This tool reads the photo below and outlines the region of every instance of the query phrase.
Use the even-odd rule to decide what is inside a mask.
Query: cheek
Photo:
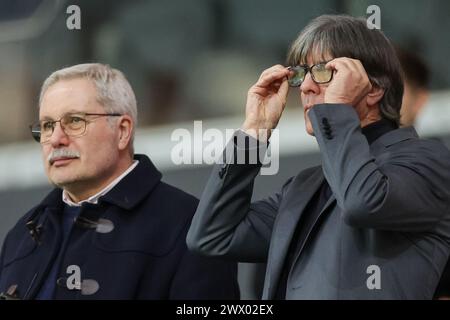
[[[325,94],[326,88],[322,88],[320,91],[319,95],[317,96],[315,104],[320,104],[324,103],[325,99]]]
[[[47,160],[50,153],[51,153],[51,149],[47,147],[44,146],[41,150],[41,156],[45,169],[48,170],[49,166],[48,160]]]
[[[114,141],[114,137],[110,136],[106,137],[107,136],[92,140],[92,143],[84,145],[82,149],[81,146],[79,150],[81,154],[82,162],[83,166],[92,170],[97,170],[103,167],[108,167],[110,163],[115,162],[118,156],[117,147]]]
[[[81,167],[85,170],[93,171],[99,170],[103,167],[107,166],[112,162],[116,161],[117,155],[117,136],[111,129],[106,122],[104,127],[95,127],[91,128],[94,129],[81,139],[72,143],[72,148],[78,151],[81,155],[80,162]]]
[[[86,156],[92,158],[97,158],[100,156],[104,157],[108,154],[111,154],[111,151],[117,148],[117,138],[115,133],[110,129],[109,124],[105,124],[102,128],[94,128],[99,129],[89,135],[86,140],[80,141],[79,146],[79,151],[83,154],[84,152]]]

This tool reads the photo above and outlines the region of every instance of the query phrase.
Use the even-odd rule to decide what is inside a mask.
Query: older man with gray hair
[[[403,88],[400,66],[393,47],[380,30],[367,28],[365,20],[341,15],[325,15],[314,19],[294,41],[288,56],[289,67],[276,65],[264,71],[248,92],[245,123],[227,148],[232,148],[239,159],[248,159],[253,146],[264,148],[271,130],[276,127],[284,109],[289,86],[297,87],[303,106],[307,134],[315,136],[322,156],[322,165],[304,170],[286,182],[279,193],[266,199],[251,203],[253,182],[262,164],[226,164],[214,168],[189,231],[187,240],[189,248],[210,256],[224,256],[237,261],[267,262],[263,299],[431,299],[450,252],[450,152],[439,142],[420,139],[413,127],[399,128]]]
[[[131,86],[120,71],[101,64],[81,64],[54,72],[43,84],[39,102],[39,120],[31,126],[32,135],[41,144],[44,167],[49,180],[57,187],[38,205],[25,215],[7,235],[0,258],[0,290],[2,299],[218,299],[237,298],[239,294],[236,278],[236,264],[202,257],[188,251],[185,242],[186,234],[198,202],[194,197],[161,181],[161,174],[146,155],[134,155],[133,140],[137,117],[136,99]]]

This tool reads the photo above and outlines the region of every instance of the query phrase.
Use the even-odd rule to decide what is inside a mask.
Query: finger
[[[276,75],[282,73],[288,73],[289,71],[287,67],[279,66],[278,65],[264,71],[261,75],[259,79],[260,81],[262,78],[266,78],[272,75]]]
[[[353,79],[353,80],[358,82],[363,81],[364,77],[364,76],[361,72],[357,67],[355,62],[351,61],[351,59],[347,58],[339,58],[339,60],[335,61],[331,65],[330,67],[335,70],[336,77],[338,77],[342,79],[346,78]]]
[[[270,73],[266,73],[265,75],[262,75],[256,84],[256,86],[263,87],[267,87],[271,85],[273,85],[274,82],[279,81],[283,79],[288,77],[290,71],[285,68],[277,70],[275,70]]]
[[[359,74],[364,74],[366,73],[364,68],[360,60],[356,59],[347,59],[346,61],[349,67],[353,72],[357,72]]]
[[[328,63],[327,62],[326,68],[331,68],[336,70],[337,71],[342,71],[343,73],[350,72],[357,72],[358,70],[351,62],[349,58],[341,57],[333,60]]]
[[[367,73],[361,61],[357,59],[349,59],[348,62],[351,66],[354,73],[359,76],[359,81],[366,83],[366,87],[367,87],[369,91],[372,87],[372,85],[369,78]]]
[[[368,79],[368,75],[361,61],[359,60],[353,60],[353,65],[354,63],[355,68],[359,74],[360,74],[366,79]]]
[[[285,69],[285,67],[281,65],[277,64],[279,65],[275,65],[269,68],[264,70],[261,74],[259,79],[273,73],[273,72],[277,72],[277,71]]]
[[[286,104],[287,96],[289,88],[289,85],[287,79],[284,79],[278,91],[278,93],[283,102],[283,107]]]
[[[345,58],[344,57],[343,62],[348,66],[351,71],[361,75],[367,75],[366,71],[361,61],[357,59]]]

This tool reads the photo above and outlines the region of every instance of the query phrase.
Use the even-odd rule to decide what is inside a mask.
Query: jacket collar
[[[162,177],[162,175],[147,156],[143,155],[135,155],[135,159],[139,161],[138,166],[126,176],[111,190],[105,195],[99,199],[99,203],[106,202],[117,206],[127,210],[131,209],[141,202],[153,189],[160,181]]]
[[[380,137],[385,134],[396,129],[398,129],[398,125],[394,122],[383,118],[366,126],[361,128],[361,132],[366,138],[369,144],[370,145]]]
[[[374,145],[378,145],[380,144],[384,146],[385,147],[392,145],[405,140],[418,138],[419,137],[414,127],[410,126],[412,127],[406,127],[393,130],[385,134],[384,134],[380,137],[374,142]]]
[[[109,203],[127,210],[131,209],[141,202],[153,189],[160,181],[162,177],[162,175],[157,169],[146,155],[135,155],[134,159],[139,161],[139,164],[112,189],[105,195],[99,198],[99,203]],[[64,204],[62,200],[62,190],[58,188],[54,188],[40,204],[38,207],[42,208],[45,207],[62,208]]]

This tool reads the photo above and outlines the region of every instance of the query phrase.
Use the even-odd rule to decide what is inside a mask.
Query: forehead
[[[329,61],[333,59],[333,57],[329,52],[325,50],[323,51],[316,47],[306,53],[307,54],[300,58],[300,63],[302,64],[306,64],[310,66],[321,62]]]
[[[99,112],[103,111],[103,107],[97,102],[97,92],[94,84],[89,79],[81,78],[75,78],[77,79],[64,80],[60,80],[49,87],[43,95],[40,107],[39,114],[39,119],[48,118],[58,118],[67,113],[72,112]]]
[[[289,59],[291,64],[302,65],[311,65],[331,60],[334,58],[334,55],[330,53],[334,50],[328,46],[330,46],[330,44],[320,39],[313,38],[309,38],[298,44],[294,47],[293,51],[291,51]]]

